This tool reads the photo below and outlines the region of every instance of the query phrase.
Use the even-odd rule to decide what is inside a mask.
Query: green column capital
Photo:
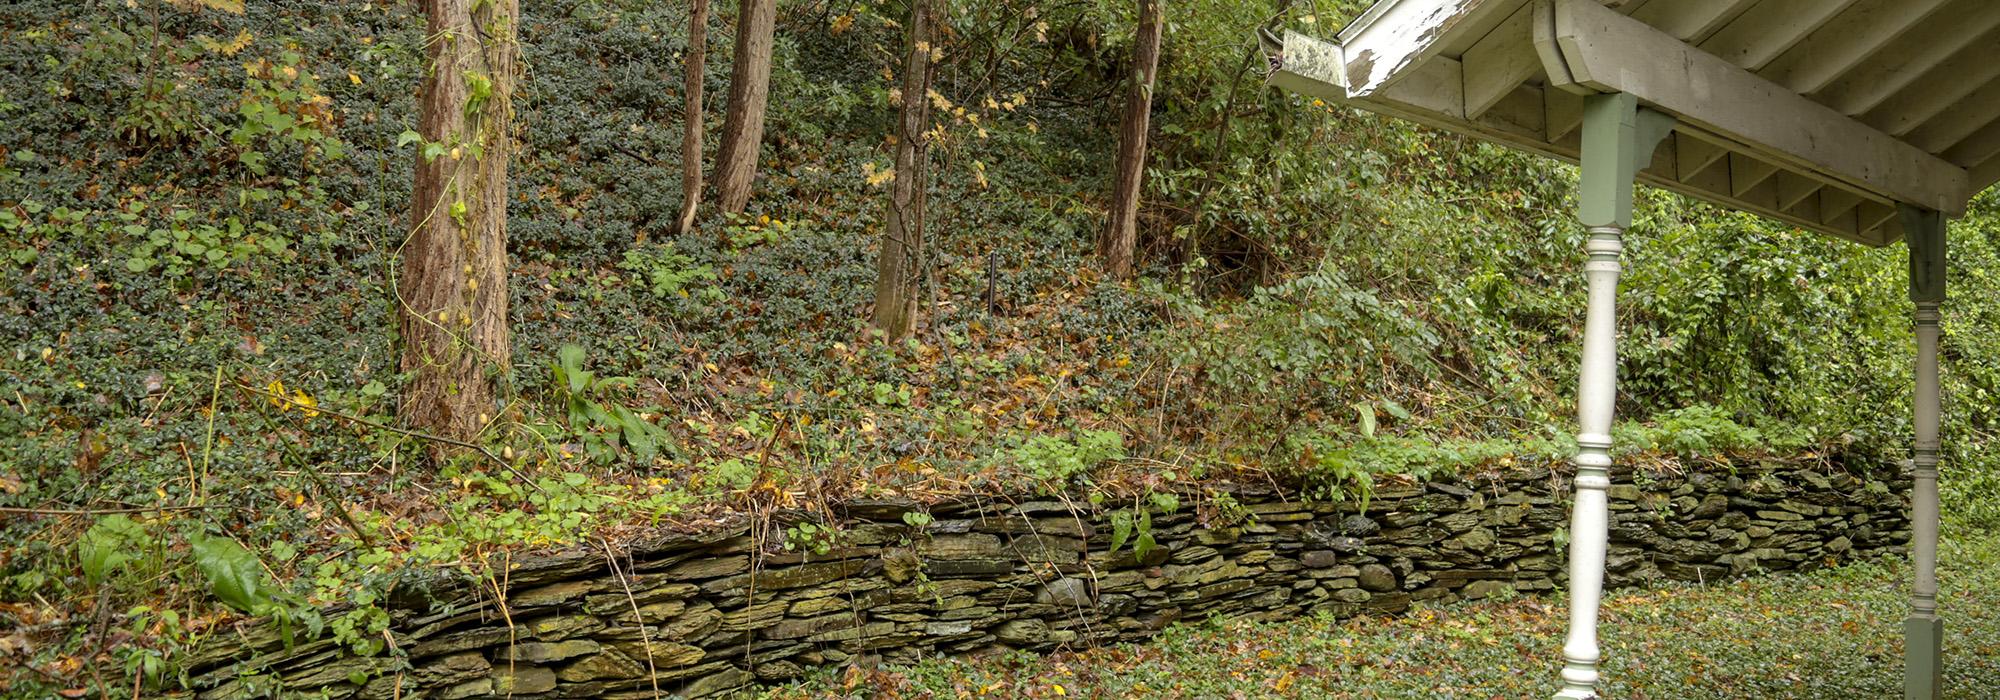
[[[1631,223],[1634,181],[1637,173],[1650,164],[1653,153],[1676,123],[1672,116],[1638,105],[1636,97],[1626,92],[1586,96],[1582,128],[1582,180],[1579,196],[1579,216],[1584,227],[1615,226],[1626,229]]]

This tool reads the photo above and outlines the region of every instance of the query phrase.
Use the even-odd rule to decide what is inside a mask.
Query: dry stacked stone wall
[[[1311,614],[1395,614],[1421,602],[1436,603],[1555,589],[1564,579],[1568,479],[1544,469],[1526,469],[1502,476],[1379,488],[1370,502],[1307,502],[1280,493],[1235,493],[1251,519],[1226,525],[1202,525],[1192,512],[1153,516],[1154,547],[1141,558],[1130,547],[1108,554],[1111,528],[1103,514],[1078,514],[1064,500],[983,500],[929,506],[930,523],[918,529],[904,519],[913,504],[871,502],[848,505],[829,552],[808,556],[786,552],[760,555],[748,525],[697,535],[669,535],[632,545],[611,562],[597,549],[515,563],[507,576],[504,606],[487,587],[442,582],[401,591],[392,610],[396,651],[380,659],[344,655],[330,639],[283,648],[267,627],[216,650],[194,670],[200,698],[303,692],[334,698],[634,698],[710,696],[862,658],[896,664],[933,656],[1143,640],[1176,621],[1219,616],[1282,619]],[[1621,475],[1609,493],[1612,513],[1609,584],[1619,586],[1664,579],[1708,581],[1906,552],[1908,479],[1891,468],[1856,474],[1845,468],[1765,463],[1688,474]]]

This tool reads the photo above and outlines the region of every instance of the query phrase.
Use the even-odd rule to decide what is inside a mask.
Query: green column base
[[[1936,700],[1941,697],[1942,679],[1942,620],[1935,618],[1926,619],[1911,616],[1904,624],[1906,668],[1906,700]]]

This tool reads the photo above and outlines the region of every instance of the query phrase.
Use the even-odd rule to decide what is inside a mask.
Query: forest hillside
[[[19,693],[145,675],[170,684],[175,654],[230,615],[293,615],[330,602],[367,608],[405,572],[437,565],[475,571],[495,557],[782,509],[821,510],[846,499],[1040,492],[1218,508],[1213,483],[1275,481],[1320,498],[1361,498],[1385,478],[1558,460],[1570,454],[1584,289],[1572,167],[1264,87],[1256,27],[1330,34],[1361,3],[1259,5],[1203,0],[1172,5],[1158,49],[1129,277],[1106,273],[1098,251],[1112,206],[1136,15],[1128,3],[936,3],[925,95],[906,93],[906,2],[785,0],[775,10],[767,113],[743,212],[708,202],[681,232],[688,3],[594,0],[521,3],[505,209],[507,364],[487,371],[502,390],[463,449],[440,446],[395,417],[414,378],[399,365],[398,270],[412,226],[413,168],[452,148],[417,133],[426,19],[403,1],[25,0],[0,7],[0,507],[0,627],[30,630],[0,649]],[[1908,450],[1912,349],[1903,247],[1869,249],[1642,188],[1622,288],[1618,455],[1660,469],[1719,457],[1900,460]],[[1946,517],[1987,528],[2000,523],[1999,476],[1990,453],[2000,389],[2000,200],[1988,191],[1951,230],[1952,289],[1945,317]],[[913,96],[925,103],[924,248],[908,278],[914,320],[904,334],[878,331],[877,260],[898,185],[899,125]],[[719,3],[707,21],[704,127],[710,159],[723,134],[738,10]],[[208,597],[218,566],[266,573],[235,611]],[[368,617],[347,616],[336,635],[369,644]]]

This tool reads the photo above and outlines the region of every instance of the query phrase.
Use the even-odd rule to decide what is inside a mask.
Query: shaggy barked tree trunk
[[[682,148],[684,204],[672,230],[676,236],[692,229],[700,201],[703,182],[702,154],[703,132],[703,81],[706,57],[706,36],[709,0],[692,0],[689,24],[688,46],[684,59],[684,132]]]
[[[909,47],[900,89],[900,104],[891,193],[878,263],[873,323],[890,341],[905,339],[914,327],[925,249],[924,214],[929,100],[932,11],[929,0],[910,0]]]
[[[518,62],[518,0],[424,0],[428,43],[424,76],[419,93],[419,134],[424,140],[417,156],[410,236],[403,247],[397,292],[402,349],[401,368],[411,376],[400,402],[401,420],[412,428],[459,440],[472,440],[497,416],[496,401],[509,386],[510,348],[508,321],[506,226],[508,163],[512,149],[511,101]]]
[[[1119,144],[1114,174],[1114,186],[1107,225],[1100,236],[1097,247],[1107,275],[1115,279],[1127,279],[1133,272],[1140,195],[1142,190],[1152,94],[1157,78],[1156,72],[1161,45],[1163,25],[1163,0],[1139,0],[1139,10],[1130,80],[1130,90],[1121,120]]]
[[[766,110],[774,38],[775,0],[741,0],[724,125],[715,164],[714,179],[718,206],[727,213],[741,213],[748,204],[757,169]]]

